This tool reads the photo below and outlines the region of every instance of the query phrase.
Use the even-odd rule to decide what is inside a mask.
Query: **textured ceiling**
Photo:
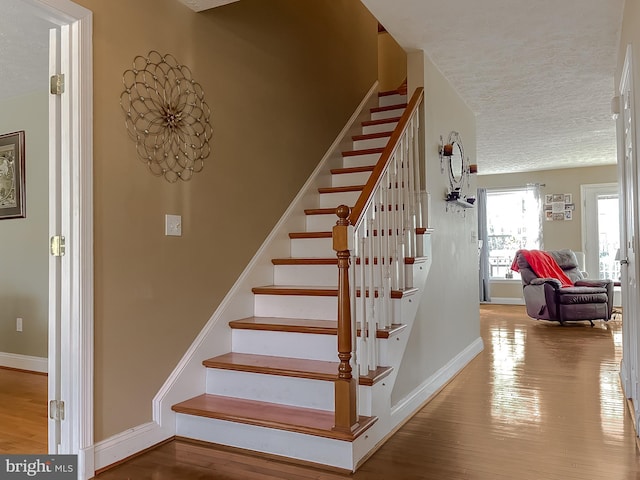
[[[424,50],[477,116],[477,160],[480,174],[486,174],[611,164],[616,162],[615,122],[611,119],[611,99],[615,93],[614,76],[624,0],[384,0],[362,0],[367,7],[404,48]]]
[[[0,74],[0,99],[15,97],[41,89],[47,88],[48,82],[48,48],[49,28],[53,25],[36,14],[36,9],[27,2],[20,0],[0,0]]]

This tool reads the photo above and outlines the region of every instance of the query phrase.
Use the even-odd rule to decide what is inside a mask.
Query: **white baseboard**
[[[97,471],[116,463],[172,437],[174,434],[163,429],[156,422],[150,422],[132,428],[99,442],[94,445],[94,469]]]
[[[86,448],[81,448],[78,453],[78,480],[89,480],[95,477],[94,452],[94,446],[92,445]]]
[[[48,358],[30,356],[18,354],[0,352],[0,366],[42,373],[48,373]]]
[[[391,412],[391,417],[394,424],[398,425],[403,423],[410,418],[429,400],[474,358],[483,351],[484,347],[483,340],[479,337],[418,387],[401,401],[392,407]]]
[[[525,305],[525,302],[523,298],[515,297],[491,297],[491,298],[490,302],[486,302],[486,303],[491,304],[497,304],[518,305]]]

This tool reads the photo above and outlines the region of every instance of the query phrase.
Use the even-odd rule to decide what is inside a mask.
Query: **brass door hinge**
[[[64,93],[65,89],[64,74],[56,74],[51,76],[50,81],[50,90],[51,94],[55,95],[59,95]]]
[[[49,415],[51,419],[56,420],[64,420],[65,414],[65,406],[64,401],[58,400],[51,400],[49,404]]]
[[[50,251],[51,255],[59,257],[64,256],[66,248],[65,241],[65,236],[56,235],[51,237],[50,242]]]

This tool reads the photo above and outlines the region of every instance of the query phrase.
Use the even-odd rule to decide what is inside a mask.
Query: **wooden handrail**
[[[338,316],[337,323],[338,333],[337,337],[339,365],[338,376],[334,386],[335,396],[335,420],[334,429],[349,432],[358,427],[358,419],[356,403],[356,382],[352,374],[352,368],[350,362],[352,355],[353,337],[350,304],[349,270],[350,258],[350,253],[348,245],[349,207],[342,205],[336,209],[336,213],[339,218],[333,229],[333,249],[337,252],[339,274],[338,281]]]
[[[372,194],[380,182],[383,173],[398,146],[401,139],[408,126],[409,120],[414,114],[423,99],[424,93],[424,88],[419,86],[414,93],[408,105],[400,119],[370,176],[368,181],[355,204],[349,216],[350,225],[357,226],[359,220],[371,200]]]

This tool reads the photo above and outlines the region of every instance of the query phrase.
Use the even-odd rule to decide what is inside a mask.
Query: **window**
[[[542,249],[542,208],[538,186],[503,189],[487,189],[487,236],[490,271],[491,278],[519,278],[519,274],[512,272],[510,268],[516,251],[520,249]]]

